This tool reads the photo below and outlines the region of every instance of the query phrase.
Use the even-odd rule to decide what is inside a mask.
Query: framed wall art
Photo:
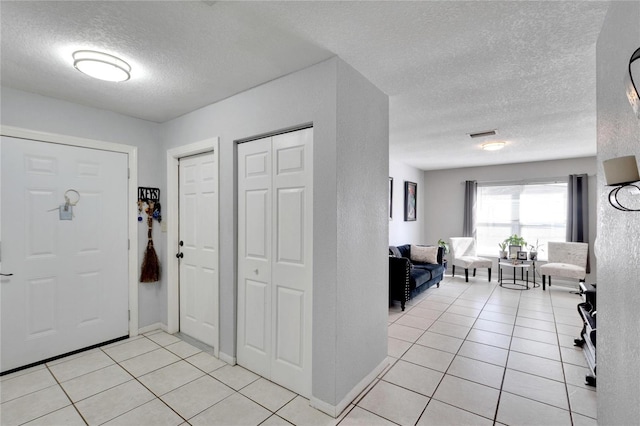
[[[392,220],[393,216],[393,177],[389,177],[389,193],[388,202],[389,220]]]
[[[416,221],[417,215],[417,183],[406,181],[405,180],[404,219],[406,221]]]

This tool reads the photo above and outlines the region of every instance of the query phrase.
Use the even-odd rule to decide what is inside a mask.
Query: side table
[[[519,263],[513,263],[507,260],[506,261],[500,260],[498,265],[499,267],[499,284],[501,287],[518,290],[529,290],[529,270],[530,264],[525,262]],[[505,282],[503,275],[503,268],[509,268],[513,268],[513,282]],[[516,269],[520,269],[521,277],[520,282],[517,282],[516,274]],[[535,286],[535,275],[534,276],[534,288]],[[535,274],[535,268],[533,273]],[[525,272],[526,274],[526,280],[525,277]]]

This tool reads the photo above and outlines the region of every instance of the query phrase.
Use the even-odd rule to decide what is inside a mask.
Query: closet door
[[[272,225],[274,238],[273,243],[272,291],[274,313],[271,319],[273,334],[272,338],[274,350],[272,355],[271,372],[271,379],[309,398],[311,391],[312,280],[312,156],[312,128],[299,131],[280,135],[273,137],[273,194],[274,204]]]
[[[238,152],[238,248],[238,363],[259,374],[308,398],[311,392],[312,270],[312,147],[313,129],[305,129],[238,145]]]
[[[238,363],[265,377],[270,377],[271,341],[271,209],[271,137],[238,145],[238,314],[238,341],[237,359]]]

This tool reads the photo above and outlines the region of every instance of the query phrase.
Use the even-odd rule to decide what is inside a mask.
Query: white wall
[[[573,159],[503,165],[465,168],[431,171],[424,172],[425,199],[437,201],[425,207],[425,229],[424,240],[429,241],[436,241],[441,238],[447,240],[451,237],[462,236],[463,226],[465,180],[475,180],[479,182],[508,181],[547,178],[566,177],[570,174],[578,174],[585,173],[589,175],[589,227],[590,249],[592,254],[596,236],[596,180],[595,175],[597,170],[595,157]],[[587,277],[587,282],[595,282],[596,258],[591,254],[591,273]],[[496,259],[499,250],[496,246]]]
[[[609,189],[605,185],[601,162],[610,158],[627,155],[635,155],[640,160],[640,120],[635,117],[625,95],[623,77],[628,71],[629,58],[640,45],[640,2],[631,2],[612,2],[597,43],[596,55],[597,75],[598,187],[598,238],[596,248],[599,263],[598,280],[598,321],[597,374],[598,423],[605,425],[626,425],[637,424],[640,417],[640,289],[639,282],[640,250],[638,244],[638,233],[640,229],[640,212],[623,212],[615,210],[607,201]]]
[[[1,95],[1,124],[38,131],[136,146],[138,150],[138,182],[139,186],[163,187],[161,177],[163,160],[159,146],[157,130],[158,124],[107,111],[75,104],[2,86]],[[161,306],[167,298],[162,296],[166,289],[163,280],[157,283],[139,284],[139,327],[144,327],[161,321]],[[147,225],[143,222],[139,225],[138,236],[139,256],[138,270],[141,264],[147,240]],[[155,248],[161,261],[164,254],[164,238],[160,238],[161,233],[156,221],[153,233]],[[137,193],[129,195],[137,199]]]
[[[401,162],[389,160],[389,177],[394,177],[393,188],[393,218],[389,222],[389,244],[394,246],[408,244],[435,244],[438,239],[432,240],[425,239],[425,207],[430,210],[433,205],[426,197],[423,171],[407,165]],[[416,221],[404,221],[404,181],[408,181],[417,183],[417,212]]]
[[[163,124],[161,130],[164,150],[212,137],[220,137],[220,351],[231,356],[235,356],[236,340],[236,299],[237,217],[236,141],[306,123],[313,123],[314,135],[313,350],[313,396],[329,405],[336,406],[359,380],[386,357],[387,226],[386,217],[386,187],[388,148],[388,98],[336,57],[324,62],[257,87]],[[368,344],[354,349],[343,342],[355,333],[349,321],[359,324],[359,336]],[[353,203],[347,198],[355,194],[360,199],[364,194],[372,196],[359,211],[357,218],[351,216]],[[366,271],[355,271],[354,265],[361,265],[363,256],[371,268]],[[358,233],[366,231],[372,234],[361,240]],[[364,325],[359,316],[372,319]],[[371,163],[381,168],[366,167]],[[171,247],[167,260],[171,261]],[[384,138],[378,134],[384,130]]]
[[[387,187],[389,118],[388,97],[381,92],[346,63],[340,61],[338,65],[337,116],[338,245],[336,253],[338,257],[337,290],[337,315],[336,392],[338,400],[348,394],[360,380],[387,358],[388,298],[388,250]]]

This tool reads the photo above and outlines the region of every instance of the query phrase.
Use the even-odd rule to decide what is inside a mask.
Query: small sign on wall
[[[158,188],[142,187],[138,187],[138,199],[145,202],[152,201],[157,203],[160,199],[160,189]]]

